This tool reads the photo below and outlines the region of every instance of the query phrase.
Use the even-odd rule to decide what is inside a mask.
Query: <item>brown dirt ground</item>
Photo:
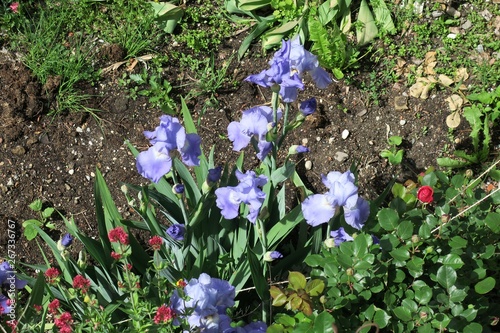
[[[132,100],[127,97],[127,89],[117,85],[125,67],[105,75],[96,86],[82,87],[83,91],[94,96],[88,105],[99,110],[100,123],[87,113],[58,114],[55,118],[47,116],[47,103],[51,97],[51,89],[57,89],[57,77],[52,87],[42,87],[13,53],[0,53],[0,85],[2,89],[0,102],[0,248],[6,249],[8,219],[17,224],[17,249],[18,261],[33,263],[40,262],[42,257],[35,242],[27,242],[22,235],[22,224],[24,220],[37,217],[27,206],[35,199],[42,198],[45,204],[53,206],[68,216],[73,216],[80,229],[91,236],[97,236],[93,192],[94,171],[100,169],[123,216],[130,218],[130,213],[120,187],[123,182],[139,185],[148,183],[136,171],[134,158],[123,143],[128,140],[141,150],[148,147],[142,131],[154,129],[162,112],[149,106],[146,99],[142,97]],[[436,158],[443,155],[446,144],[450,153],[457,147],[456,143],[448,138],[448,129],[445,123],[448,109],[443,92],[435,90],[427,101],[407,97],[407,109],[400,111],[394,109],[394,98],[409,92],[402,77],[401,82],[387,88],[387,94],[383,95],[380,106],[369,105],[367,95],[354,84],[348,85],[343,81],[334,83],[324,90],[318,90],[306,78],[307,87],[298,97],[304,99],[315,96],[319,103],[319,112],[307,119],[306,123],[289,137],[288,144],[306,143],[311,152],[297,158],[299,171],[305,182],[313,191],[324,191],[319,176],[333,170],[346,171],[354,161],[358,163],[360,192],[371,200],[381,193],[393,176],[401,181],[413,178],[427,167],[436,165]],[[233,163],[239,154],[231,149],[230,141],[221,139],[230,121],[239,119],[242,111],[250,107],[270,100],[269,92],[244,81],[236,88],[228,87],[218,93],[219,106],[205,111],[199,130],[205,150],[216,144],[216,164]],[[405,160],[401,166],[392,166],[378,155],[386,146],[387,133],[404,137]],[[229,72],[240,81],[248,75],[259,72],[266,67],[271,54],[266,57],[245,57],[240,64],[233,61]],[[221,63],[238,47],[244,35],[227,41],[216,57]],[[185,79],[176,72],[176,64],[165,67],[165,77],[175,86],[182,86]],[[187,101],[195,120],[199,117],[205,96]],[[467,142],[469,128],[464,125],[455,132],[456,142]],[[251,168],[259,163],[249,148],[246,167]],[[355,75],[358,81],[369,80],[368,71],[361,70]],[[348,154],[347,160],[339,161],[335,158],[338,151]],[[122,59],[109,56],[102,68]],[[177,100],[188,92],[179,89],[173,97]],[[312,169],[306,170],[304,163],[308,160],[312,162]],[[63,231],[61,221],[55,221],[60,228],[53,236]],[[346,128],[350,134],[343,140],[341,134]],[[292,117],[297,113],[295,105]]]

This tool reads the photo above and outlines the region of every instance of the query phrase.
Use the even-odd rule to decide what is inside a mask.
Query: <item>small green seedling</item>
[[[55,210],[53,207],[48,207],[43,209],[42,199],[36,199],[29,205],[30,209],[36,212],[39,212],[40,216],[39,219],[30,219],[23,222],[24,235],[28,241],[33,240],[37,236],[38,232],[36,227],[46,227],[50,229],[54,229],[55,225],[51,222],[49,222],[50,217],[51,217]]]
[[[401,164],[404,152],[402,149],[397,150],[397,147],[401,145],[402,141],[402,137],[398,136],[392,136],[388,138],[388,143],[391,147],[389,149],[385,149],[381,151],[380,156],[388,159],[389,163],[393,165],[397,165]]]

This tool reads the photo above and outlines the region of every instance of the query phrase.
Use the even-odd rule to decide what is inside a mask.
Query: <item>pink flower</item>
[[[153,250],[157,251],[161,249],[161,245],[163,244],[163,241],[161,237],[157,235],[155,236],[154,236],[149,240],[149,244],[153,249]]]
[[[12,2],[14,3],[10,4],[9,8],[15,13],[18,13],[19,2]]]
[[[81,275],[78,275],[74,277],[73,282],[73,288],[77,289],[81,289],[82,293],[85,294],[89,288],[90,286],[90,280],[89,280],[85,278]]]
[[[109,231],[108,236],[110,242],[117,242],[123,245],[129,245],[128,234],[124,231],[123,227],[117,227]]]
[[[48,269],[47,269],[45,273],[44,273],[47,283],[52,284],[56,283],[58,278],[60,274],[59,270],[56,268],[52,267]]]
[[[423,186],[419,188],[417,192],[417,199],[424,203],[431,203],[433,200],[433,188],[429,186]]]
[[[111,256],[114,260],[118,260],[121,259],[122,256],[120,256],[122,255],[113,251],[111,252]]]
[[[154,318],[154,322],[157,324],[162,323],[167,323],[175,317],[175,313],[173,309],[165,305],[161,305],[158,309],[156,314]]]
[[[70,325],[74,322],[73,321],[71,314],[68,312],[62,313],[59,317],[54,320],[54,324],[59,328],[59,332],[62,333],[71,333],[72,329]]]
[[[53,314],[53,315],[57,314],[60,306],[60,303],[58,299],[55,299],[49,303],[48,308],[49,313]]]

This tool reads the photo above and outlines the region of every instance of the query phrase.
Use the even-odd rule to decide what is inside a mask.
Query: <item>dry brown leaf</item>
[[[436,74],[435,73],[434,69],[437,64],[436,56],[436,52],[434,51],[430,51],[426,53],[423,66],[424,72],[424,74],[432,75]]]
[[[457,69],[456,73],[455,74],[454,81],[458,83],[458,82],[462,81],[462,82],[467,80],[469,77],[467,70],[467,69],[462,67],[462,68]]]
[[[456,111],[447,116],[446,121],[447,126],[450,128],[455,128],[459,126],[461,121],[461,119],[460,115],[458,111]]]
[[[126,70],[127,72],[131,72],[135,67],[137,65],[138,61],[137,59],[131,59],[130,63],[127,65]]]
[[[451,111],[455,111],[460,110],[460,109],[462,106],[464,101],[463,100],[459,95],[455,94],[454,94],[445,99],[445,101],[449,103],[448,104]]]
[[[427,78],[423,77],[418,77],[416,83],[410,87],[409,92],[410,96],[417,98],[426,99],[428,98],[429,94],[429,92],[432,86],[432,82]]]
[[[136,65],[138,61],[142,62],[147,68],[146,62],[154,57],[154,55],[150,54],[142,56],[138,57],[137,57],[131,60],[127,60],[125,61],[117,62],[103,69],[102,70],[102,74],[105,74],[109,72],[117,70],[118,68],[127,63],[131,61],[131,65],[127,66],[127,71],[131,71]]]
[[[448,87],[449,86],[455,82],[454,80],[443,74],[440,74],[438,77],[439,82],[443,85]]]

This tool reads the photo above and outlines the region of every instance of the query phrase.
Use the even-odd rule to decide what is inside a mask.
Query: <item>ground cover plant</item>
[[[433,161],[456,169],[423,168],[411,178],[388,180],[375,196],[364,196],[363,164],[356,160],[342,168],[329,167],[321,174],[313,174],[320,185],[313,186],[300,168],[311,169],[303,161],[322,140],[306,142],[296,135],[321,118],[325,102],[311,94],[308,85],[316,85],[318,94],[335,84],[315,56],[305,49],[299,36],[290,36],[266,63],[243,78],[247,85],[269,97],[269,103],[243,103],[236,98],[233,107],[238,109],[210,145],[205,142],[207,108],[198,106],[198,120],[189,94],[175,102],[156,87],[141,94],[152,104],[158,102],[166,114],[154,116],[148,126],[134,130],[146,141],[128,141],[119,156],[130,154],[134,161],[133,169],[143,180],[110,187],[105,168],[93,169],[95,230],[83,230],[78,216],[38,200],[29,205],[37,217],[24,225],[24,233],[41,252],[41,262],[16,260],[16,223],[8,218],[7,251],[0,268],[2,327],[3,331],[103,331],[158,332],[185,331],[355,331],[432,332],[436,331],[493,332],[498,322],[497,274],[499,220],[498,158],[493,145],[498,114],[498,89],[487,89],[482,93],[468,94],[463,116],[471,126],[471,145],[447,159]],[[375,153],[395,165],[404,165],[407,146],[401,137],[384,130],[383,146]],[[458,89],[464,79],[463,69],[455,75],[427,73],[428,89]],[[237,156],[232,162],[217,152],[226,141]],[[126,209],[114,203],[118,196],[110,194],[113,188],[120,190]],[[160,60],[153,80],[162,84]],[[427,70],[434,55],[425,53]],[[203,96],[218,97],[213,89]],[[342,131],[342,140],[349,138],[350,132]],[[450,107],[460,102],[450,97]],[[121,78],[140,78],[129,74]]]

